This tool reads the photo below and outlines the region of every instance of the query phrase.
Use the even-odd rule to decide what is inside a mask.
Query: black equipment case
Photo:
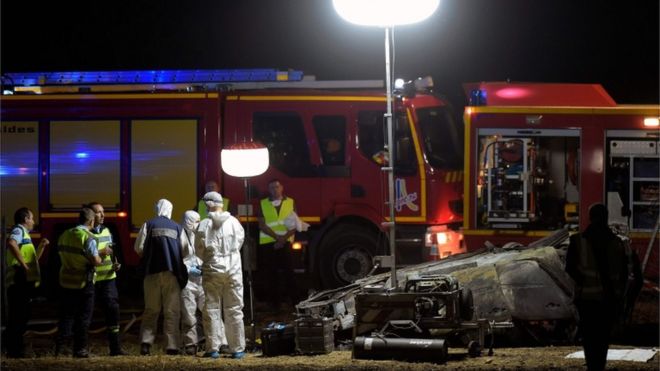
[[[302,354],[326,354],[334,351],[334,338],[333,319],[329,318],[314,318],[309,317],[305,318],[300,318],[295,321],[295,336],[296,350]]]
[[[281,323],[277,324],[272,324],[261,330],[262,352],[264,356],[273,356],[294,354],[296,345],[295,338],[294,328],[292,324],[286,324]]]

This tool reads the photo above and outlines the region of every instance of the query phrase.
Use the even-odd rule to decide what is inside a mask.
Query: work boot
[[[122,356],[129,355],[129,353],[125,351],[121,348],[119,337],[119,333],[110,333],[108,334],[109,342],[109,346],[110,350],[109,355],[112,356]]]
[[[109,355],[112,356],[125,356],[130,355],[129,353],[121,348],[116,348],[118,349],[111,349]]]
[[[58,340],[57,338],[55,345],[54,354],[56,357],[59,356],[64,355],[68,356],[73,354],[71,346],[71,339],[66,339],[59,338]]]
[[[151,355],[150,354],[150,347],[151,345],[147,343],[142,343],[141,346],[140,351],[140,355],[145,356]]]

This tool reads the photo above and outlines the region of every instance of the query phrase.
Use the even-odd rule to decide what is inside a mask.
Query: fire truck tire
[[[463,288],[460,295],[460,313],[461,319],[465,321],[469,321],[473,319],[474,313],[474,303],[472,291],[468,288]]]
[[[325,288],[334,288],[346,285],[365,276],[371,271],[373,258],[377,253],[378,235],[366,228],[349,225],[341,225],[332,229],[324,239],[320,247],[320,258],[318,266],[322,283]]]

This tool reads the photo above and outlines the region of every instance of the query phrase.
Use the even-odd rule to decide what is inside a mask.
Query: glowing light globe
[[[268,148],[257,142],[243,142],[234,144],[226,148],[221,150],[221,166],[223,171],[231,176],[244,178],[251,177],[263,174],[269,168],[269,159]]]

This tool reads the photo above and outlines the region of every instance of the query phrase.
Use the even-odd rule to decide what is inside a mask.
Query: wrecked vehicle
[[[452,256],[445,259],[401,268],[396,271],[398,285],[394,291],[404,292],[409,281],[432,275],[452,275],[463,289],[471,291],[474,309],[473,319],[487,319],[491,330],[501,339],[510,339],[514,342],[534,340],[545,345],[572,341],[576,333],[577,313],[572,301],[574,284],[564,270],[563,258],[568,244],[568,229],[562,229],[528,246],[509,244],[502,248],[488,247],[478,251]],[[389,287],[390,272],[366,277],[346,286],[317,293],[296,305],[298,316],[326,317],[333,318],[335,331],[351,330],[354,337],[373,330],[360,322],[356,315],[356,297],[383,287]]]

